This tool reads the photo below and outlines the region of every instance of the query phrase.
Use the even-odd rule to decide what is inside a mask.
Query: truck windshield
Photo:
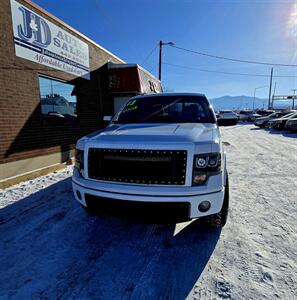
[[[216,121],[212,110],[206,98],[202,96],[154,96],[152,97],[147,97],[131,99],[121,111],[117,114],[113,120],[113,123],[187,123],[215,123]]]

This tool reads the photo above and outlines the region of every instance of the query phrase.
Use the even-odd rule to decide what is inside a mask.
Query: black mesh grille
[[[115,149],[106,149],[90,148],[88,155],[88,174],[89,178],[107,181],[146,184],[185,185],[187,157],[187,151],[181,150],[137,150]]]
[[[87,206],[93,211],[97,210],[112,215],[117,216],[121,218],[129,218],[136,219],[144,221],[163,223],[172,222],[181,222],[189,220],[190,212],[190,203],[186,202],[149,202],[120,200],[108,198],[101,197],[85,194],[85,198]]]

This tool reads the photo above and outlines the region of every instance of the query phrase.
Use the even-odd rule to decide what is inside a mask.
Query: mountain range
[[[254,107],[255,109],[259,109],[263,108],[267,109],[268,103],[268,99],[262,98],[256,98],[249,96],[242,95],[240,96],[231,96],[227,95],[225,96],[219,97],[217,98],[209,99],[210,102],[213,106],[216,112],[217,111],[223,109],[230,109],[234,110],[237,109],[252,109],[253,107],[253,101],[254,103]],[[274,103],[274,108],[286,108],[291,107],[292,103],[291,101],[278,101]]]

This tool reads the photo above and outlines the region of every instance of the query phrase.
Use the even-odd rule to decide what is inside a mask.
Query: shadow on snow
[[[110,299],[127,298],[131,299],[154,298],[183,299],[187,296],[199,278],[214,250],[220,235],[220,230],[204,228],[200,221],[194,221],[185,226],[148,224],[131,220],[125,220],[106,215],[87,214],[74,200],[71,188],[71,178],[61,181],[0,210],[0,244],[1,248],[0,265],[0,298],[29,299],[91,299]]]

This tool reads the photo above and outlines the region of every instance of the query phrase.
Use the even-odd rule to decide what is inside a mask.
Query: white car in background
[[[257,118],[262,117],[260,114],[258,114],[251,110],[242,110],[238,113],[240,121],[254,122]]]
[[[236,125],[238,121],[238,115],[234,112],[231,110],[221,110],[217,115],[218,124],[221,125]]]

